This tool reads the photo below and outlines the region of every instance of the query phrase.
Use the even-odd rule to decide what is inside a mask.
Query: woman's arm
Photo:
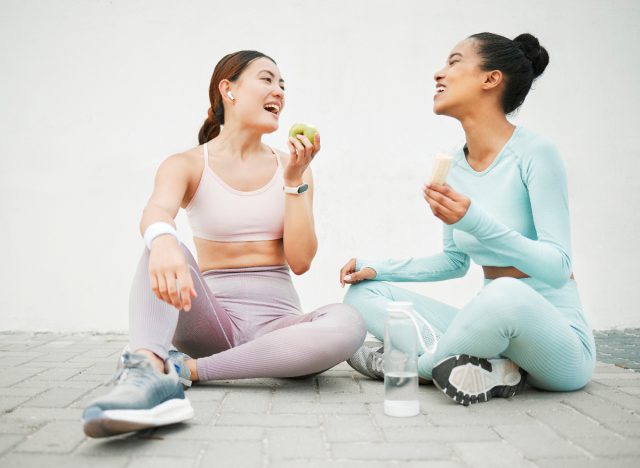
[[[452,228],[444,223],[443,228],[443,252],[427,257],[413,257],[405,259],[372,260],[360,259],[353,259],[351,266],[349,262],[341,271],[341,284],[352,284],[365,279],[401,282],[416,282],[423,281],[428,282],[446,280],[464,276],[469,269],[470,261],[469,256],[458,250],[452,238]],[[363,269],[373,270],[373,274]]]
[[[313,196],[314,190],[312,173],[309,164],[320,149],[320,136],[316,134],[313,145],[305,136],[289,139],[289,148],[291,153],[284,172],[284,182],[287,186],[294,187],[305,183],[309,185],[307,191],[301,194],[285,194],[285,208],[283,241],[285,257],[291,269],[295,274],[300,275],[308,270],[317,251],[317,240],[313,212]]]
[[[523,180],[528,189],[532,215],[538,239],[530,239],[496,220],[475,203],[446,186],[432,186],[426,192],[435,214],[456,229],[464,231],[474,236],[487,248],[521,271],[556,288],[562,287],[570,278],[572,271],[570,243],[570,229],[566,173],[561,158],[554,146],[545,143],[532,149],[529,157],[523,160],[522,172]]]
[[[153,292],[160,299],[179,309],[190,310],[191,304],[191,296],[196,297],[188,265],[178,241],[174,236],[165,234],[152,239],[149,266],[149,273]],[[152,223],[161,222],[169,224],[175,228],[174,219],[181,205],[185,203],[191,172],[190,161],[185,154],[170,156],[162,163],[157,172],[153,191],[149,200],[144,208],[140,225],[142,235]]]

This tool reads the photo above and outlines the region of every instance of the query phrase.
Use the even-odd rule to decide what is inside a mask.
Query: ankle
[[[165,364],[163,360],[153,352],[149,350],[144,349],[140,349],[135,351],[135,353],[144,355],[149,358],[149,360],[153,368],[159,372],[165,374]]]
[[[196,359],[189,359],[185,361],[185,364],[190,371],[190,380],[193,382],[199,381],[199,378],[197,370],[197,364]]]

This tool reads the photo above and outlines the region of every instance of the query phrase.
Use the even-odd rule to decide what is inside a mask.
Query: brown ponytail
[[[219,83],[224,79],[235,82],[247,66],[254,60],[258,58],[266,58],[270,60],[275,64],[275,61],[261,52],[250,50],[243,50],[225,56],[219,61],[214,70],[211,80],[209,90],[209,99],[211,107],[198,135],[199,144],[204,144],[219,135],[222,124],[224,126],[224,109],[222,97],[219,90]]]

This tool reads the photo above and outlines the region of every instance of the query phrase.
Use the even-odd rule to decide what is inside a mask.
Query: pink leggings
[[[213,380],[270,377],[297,377],[321,372],[349,358],[365,340],[366,328],[360,314],[351,306],[344,304],[331,304],[306,314],[302,314],[299,301],[286,266],[273,266],[209,271],[201,273],[189,249],[182,247],[189,263],[195,288],[199,296],[193,300],[190,312],[180,311],[156,297],[151,289],[148,271],[149,251],[145,249],[136,272],[130,296],[130,346],[131,350],[148,349],[165,360],[172,343],[179,350],[197,359],[197,368],[200,380]]]

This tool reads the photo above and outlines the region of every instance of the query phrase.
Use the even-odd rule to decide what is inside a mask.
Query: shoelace
[[[371,365],[371,369],[376,372],[380,372],[383,373],[384,371],[383,367],[384,357],[383,353],[378,351],[372,352]]]
[[[131,360],[128,353],[124,353],[121,357],[122,365],[112,377],[106,383],[116,385],[126,381],[131,377],[139,377],[145,375],[140,372],[136,372],[132,373],[129,371],[136,370],[143,370],[145,362],[140,360]]]

